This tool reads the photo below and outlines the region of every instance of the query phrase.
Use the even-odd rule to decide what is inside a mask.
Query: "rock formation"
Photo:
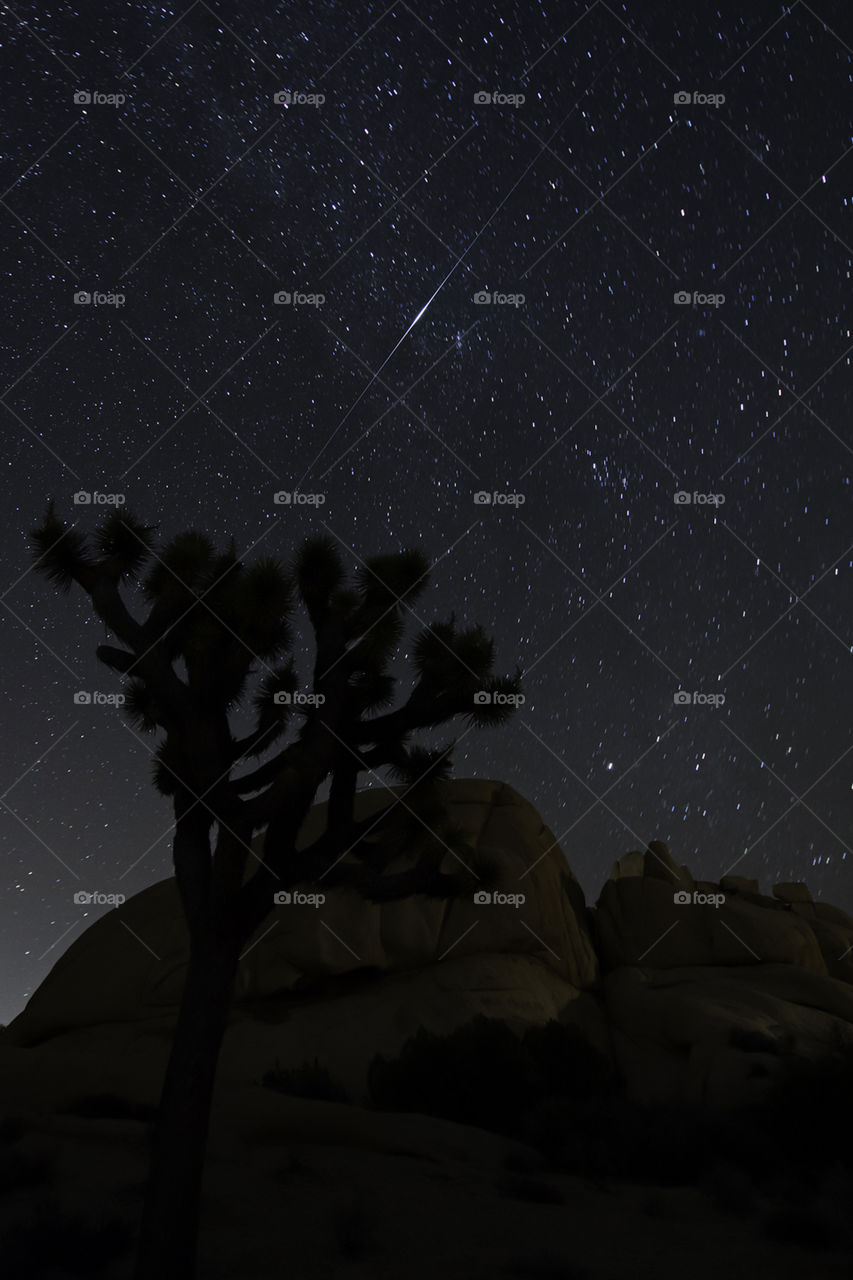
[[[818,1056],[840,1040],[853,1040],[853,919],[837,908],[814,902],[804,885],[776,885],[772,897],[759,894],[757,881],[725,875],[719,884],[695,881],[659,841],[618,859],[594,909],[589,907],[554,838],[529,802],[504,783],[460,779],[445,784],[451,819],[464,827],[473,848],[471,866],[489,887],[490,901],[414,899],[382,905],[365,904],[350,891],[329,889],[322,904],[297,898],[277,906],[245,951],[220,1065],[220,1075],[234,1085],[256,1083],[275,1062],[286,1068],[318,1060],[356,1101],[364,1099],[367,1066],[375,1054],[395,1055],[420,1025],[442,1034],[480,1014],[506,1020],[517,1029],[555,1019],[574,1024],[619,1067],[633,1096],[642,1100],[689,1099],[731,1104],[759,1096],[785,1055]],[[92,1092],[107,1088],[147,1097],[165,1061],[186,965],[186,933],[172,879],[154,885],[93,924],[63,955],[22,1012],[0,1038],[0,1087],[24,1094],[30,1079],[57,1097],[79,1093],[83,1076]],[[358,797],[358,817],[370,815],[388,804],[388,791],[371,790]],[[324,829],[325,805],[313,809],[302,835],[306,844]],[[62,1058],[63,1073],[48,1067]]]

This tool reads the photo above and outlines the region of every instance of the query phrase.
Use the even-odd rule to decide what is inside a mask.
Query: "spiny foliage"
[[[126,679],[124,712],[135,728],[148,734],[165,727],[167,736],[154,753],[154,780],[159,792],[176,798],[191,781],[216,786],[237,762],[265,757],[296,719],[299,738],[287,748],[287,765],[296,771],[311,764],[311,752],[302,744],[308,723],[327,714],[323,698],[303,698],[292,652],[291,616],[297,600],[306,607],[318,644],[313,686],[334,688],[332,713],[341,750],[329,769],[338,782],[334,810],[342,832],[352,822],[351,803],[357,775],[367,767],[387,767],[406,790],[407,803],[384,824],[433,866],[430,883],[443,884],[436,859],[435,832],[446,851],[458,837],[443,821],[440,786],[450,775],[453,743],[431,750],[409,743],[410,735],[462,715],[479,727],[503,722],[512,711],[512,702],[493,695],[517,693],[520,678],[494,675],[494,645],[481,627],[459,628],[454,616],[426,627],[413,642],[412,661],[415,683],[407,701],[393,710],[398,681],[388,668],[398,658],[410,607],[429,584],[429,564],[419,549],[369,557],[349,577],[335,541],[327,535],[305,542],[289,571],[273,556],[244,564],[233,541],[221,551],[204,531],[186,529],[157,549],[153,530],[128,511],[111,512],[88,540],[58,517],[51,502],[40,526],[30,533],[38,569],[63,590],[79,581],[124,646],[100,645],[98,658]],[[140,625],[129,616],[117,590],[126,579],[138,580],[150,614]],[[239,741],[232,736],[227,717],[247,700],[253,729]],[[266,765],[256,788],[253,774],[241,778],[242,793],[260,790],[274,779]],[[200,778],[192,769],[200,754],[205,757],[207,774]]]

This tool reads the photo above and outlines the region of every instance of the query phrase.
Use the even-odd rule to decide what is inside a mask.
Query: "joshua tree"
[[[189,965],[161,1097],[139,1243],[136,1280],[192,1280],[195,1264],[200,1190],[216,1067],[240,954],[274,906],[274,894],[300,884],[351,885],[368,901],[390,901],[416,893],[449,898],[472,887],[461,856],[462,835],[447,822],[437,782],[447,776],[453,744],[430,752],[409,742],[412,734],[463,716],[475,727],[502,723],[514,701],[487,695],[517,693],[520,678],[493,675],[493,644],[480,627],[458,630],[454,617],[421,630],[412,648],[413,683],[407,698],[394,708],[396,679],[388,673],[404,633],[404,610],[427,586],[428,565],[418,551],[374,557],[350,581],[332,540],[305,542],[288,572],[274,558],[243,564],[234,545],[218,554],[207,535],[188,530],[156,552],[151,528],[127,512],[114,512],[97,528],[92,541],[57,517],[52,503],[31,536],[37,567],[63,591],[79,584],[119,646],[99,645],[96,656],[127,680],[125,711],[140,730],[164,734],[155,754],[154,785],[174,806],[174,874],[189,934]],[[356,821],[353,802],[360,772],[389,769],[401,784],[396,799],[376,820]],[[310,693],[299,693],[288,620],[299,598],[313,626],[315,657]],[[297,849],[297,838],[318,788],[330,780],[327,829],[311,846]],[[251,732],[235,738],[230,721],[257,677]],[[144,621],[134,618],[120,591],[127,581],[140,580],[149,609]],[[264,832],[258,853],[251,843],[256,832]]]

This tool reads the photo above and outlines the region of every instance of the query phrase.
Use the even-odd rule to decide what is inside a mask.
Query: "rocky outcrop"
[[[232,1020],[223,1049],[222,1072],[256,1079],[277,1060],[285,1067],[316,1059],[334,1066],[335,1074],[352,1093],[363,1093],[367,1065],[377,1051],[395,1055],[420,1025],[443,1034],[479,1014],[503,1019],[518,1028],[555,1019],[585,990],[597,984],[598,970],[583,892],[571,873],[555,839],[532,806],[506,784],[474,780],[448,784],[449,818],[464,830],[472,848],[471,866],[490,873],[489,902],[468,898],[447,902],[421,897],[381,905],[366,903],[349,890],[328,890],[322,903],[278,904],[247,947],[237,975]],[[76,1049],[97,1043],[101,1058],[160,1060],[164,1038],[175,1018],[187,964],[187,936],[173,879],[150,887],[96,922],[67,950],[6,1034],[7,1043],[23,1046],[63,1043]],[[369,817],[389,803],[390,793],[376,790],[358,795],[357,817]],[[307,845],[325,828],[325,804],[313,809],[300,837]]]
[[[660,841],[620,857],[592,910],[555,840],[532,806],[504,783],[462,779],[445,785],[449,817],[468,834],[473,867],[492,896],[445,903],[421,897],[382,905],[365,904],[348,890],[329,890],[322,904],[295,901],[276,906],[241,961],[219,1072],[235,1087],[256,1081],[275,1063],[292,1068],[317,1059],[358,1101],[364,1098],[367,1066],[377,1052],[393,1057],[420,1026],[444,1034],[479,1014],[505,1020],[518,1030],[554,1019],[572,1023],[618,1066],[632,1095],[643,1100],[701,1099],[726,1105],[755,1098],[790,1055],[817,1056],[839,1041],[853,1040],[853,918],[826,904],[813,902],[805,884],[779,884],[765,897],[755,880],[728,874],[718,883],[696,881]],[[26,1093],[28,1075],[50,1094],[46,1080],[63,1053],[75,1080],[92,1064],[93,1089],[125,1087],[140,1096],[162,1071],[186,968],[188,942],[172,879],[153,886],[92,925],[58,962],[22,1013],[0,1038],[0,1086]],[[390,798],[378,789],[358,796],[358,816],[377,814]],[[325,829],[325,806],[316,806],[301,833],[305,844]]]

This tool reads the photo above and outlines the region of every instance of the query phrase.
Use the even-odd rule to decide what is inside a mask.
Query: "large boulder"
[[[602,983],[607,1018],[613,1037],[614,1056],[633,1096],[643,1101],[701,1100],[720,1105],[732,1105],[758,1100],[782,1064],[794,1056],[817,1058],[844,1042],[853,1046],[853,990],[844,983],[815,975],[794,966],[766,964],[746,966],[691,967],[656,970],[625,966],[608,974]]]
[[[356,1102],[365,1099],[367,1071],[374,1054],[395,1056],[420,1027],[444,1035],[479,1015],[503,1020],[517,1031],[555,1019],[574,1026],[620,1070],[631,1096],[646,1101],[699,1100],[728,1106],[756,1099],[790,1056],[816,1057],[853,1038],[853,917],[813,900],[805,886],[777,885],[773,896],[763,896],[755,880],[726,875],[719,884],[695,880],[660,841],[620,858],[592,911],[555,840],[533,807],[507,784],[466,779],[444,784],[449,817],[470,841],[469,865],[480,877],[487,897],[444,902],[421,897],[379,905],[365,903],[350,890],[327,890],[323,903],[296,902],[276,906],[244,951],[220,1061],[220,1079],[230,1088],[244,1088],[275,1065],[292,1069],[317,1060]],[[153,1100],[165,1067],[187,964],[187,937],[173,879],[150,888],[94,923],[60,960],[0,1040],[0,1094],[51,1108],[87,1089]],[[377,815],[392,799],[386,790],[359,794],[357,816]],[[312,808],[299,839],[304,846],[325,830],[326,805]]]
[[[597,978],[597,962],[587,922],[584,897],[553,836],[530,803],[504,783],[462,779],[445,785],[449,818],[466,832],[472,847],[471,866],[490,866],[505,898],[525,897],[523,902],[442,901],[421,896],[386,904],[367,904],[350,889],[329,889],[321,906],[297,903],[276,906],[246,948],[235,982],[235,1017],[246,1011],[266,1017],[285,994],[299,993],[284,1016],[295,1017],[309,993],[326,998],[358,983],[395,974],[407,977],[351,1000],[378,1041],[387,1042],[379,1023],[383,1017],[397,1029],[394,1039],[423,1022],[448,1029],[478,1012],[522,1022],[542,1022]],[[116,1027],[116,1042],[129,1043],[145,1023],[154,1024],[156,1034],[175,1017],[187,964],[187,935],[173,878],[152,886],[93,924],[61,958],[7,1032],[7,1042],[27,1046],[89,1028]],[[357,817],[370,817],[393,799],[388,790],[372,790],[358,794]],[[313,808],[299,838],[304,847],[325,829],[326,805]],[[317,1019],[304,1014],[308,1045],[322,1042],[322,1032],[307,1032]]]
[[[685,868],[677,867],[664,844],[655,841],[645,856],[642,875],[618,875],[607,880],[592,915],[599,959],[605,972],[624,966],[644,965],[655,970],[705,965],[790,964],[826,978],[829,972],[819,942],[809,922],[792,910],[791,903],[741,890],[730,883],[728,892],[716,883],[694,882]]]

